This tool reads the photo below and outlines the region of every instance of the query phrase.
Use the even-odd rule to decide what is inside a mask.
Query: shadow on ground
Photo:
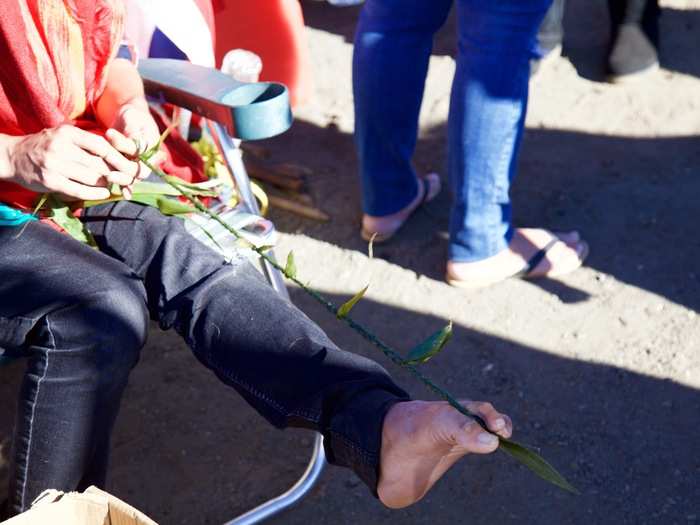
[[[517,226],[544,226],[559,232],[577,228],[592,247],[587,265],[620,281],[655,293],[700,312],[700,238],[697,234],[700,196],[700,137],[644,138],[602,136],[559,130],[527,129],[522,150],[519,174],[513,189],[514,219]],[[304,164],[316,172],[309,185],[317,201],[333,215],[332,223],[316,224],[273,209],[273,219],[281,230],[302,233],[333,244],[365,253],[368,245],[359,238],[360,202],[354,145],[351,136],[334,127],[322,128],[298,120],[290,132],[269,142],[270,149],[286,161]],[[447,228],[450,205],[449,191],[445,191],[416,214],[391,243],[375,246],[374,255],[436,280],[442,280],[447,247]],[[434,159],[443,158],[445,130],[443,126],[427,131],[416,152],[415,163],[420,172],[445,171]],[[557,294],[565,302],[585,301],[585,295],[560,283],[540,279],[532,283]]]
[[[697,478],[700,473],[700,442],[695,438],[700,415],[700,395],[693,388],[617,368],[558,357],[532,348],[458,326],[448,350],[425,366],[425,371],[456,396],[490,400],[513,416],[519,441],[534,445],[582,491],[581,497],[571,497],[537,480],[507,457],[470,458],[454,469],[424,502],[409,510],[391,513],[372,500],[364,487],[348,472],[332,468],[302,506],[281,518],[276,523],[355,523],[355,506],[361,506],[360,516],[372,516],[371,522],[418,524],[430,520],[441,524],[462,523],[468,514],[470,523],[684,523],[698,514]],[[110,489],[164,524],[221,523],[291,485],[303,469],[312,437],[307,431],[277,432],[262,421],[240,398],[197,363],[176,335],[155,330],[139,364],[132,376],[115,433]],[[444,320],[366,300],[353,312],[359,320],[385,335],[388,343],[403,348],[441,326]],[[379,359],[393,373],[396,368],[297,290],[292,298],[346,348]],[[0,370],[0,399],[14,400],[23,364],[20,360],[11,367]],[[0,406],[0,437],[8,437],[13,408],[7,401]],[[424,389],[400,370],[396,375],[416,396],[425,396]],[[336,296],[331,298],[338,303],[348,298]]]

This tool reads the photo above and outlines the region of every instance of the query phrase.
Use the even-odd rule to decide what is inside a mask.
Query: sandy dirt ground
[[[451,288],[443,282],[449,197],[446,192],[416,215],[392,244],[375,248],[375,259],[368,259],[366,244],[359,239],[359,194],[352,137],[353,120],[350,67],[357,8],[337,9],[315,1],[304,3],[316,75],[314,101],[298,112],[293,130],[267,143],[275,161],[301,163],[315,172],[309,184],[316,201],[334,217],[324,225],[273,210],[273,218],[283,233],[279,254],[295,251],[300,275],[340,303],[369,282],[368,298],[355,309],[356,316],[397,348],[408,349],[452,318],[456,334],[447,351],[424,367],[427,373],[458,396],[490,400],[513,416],[518,440],[534,445],[582,491],[577,498],[551,488],[501,453],[488,457],[470,457],[453,469],[418,506],[394,513],[383,509],[351,472],[329,467],[312,493],[297,508],[271,521],[280,524],[561,524],[692,524],[700,522],[700,264],[700,0],[663,1],[661,70],[643,82],[617,87],[604,82],[603,70],[609,28],[603,0],[572,0],[567,10],[564,56],[547,65],[531,83],[531,103],[519,174],[513,192],[516,225],[580,230],[592,247],[587,267],[561,280],[529,282],[513,280],[472,294]],[[311,446],[311,432],[273,430],[233,392],[197,363],[177,336],[154,329],[141,361],[133,374],[115,433],[110,490],[165,524],[218,524],[284,490],[303,470]],[[424,102],[416,166],[444,174],[445,125],[454,60],[454,20],[437,37]],[[324,327],[341,347],[380,359],[416,397],[427,392],[294,289],[293,300]],[[22,364],[0,371],[0,398],[6,399],[16,390]],[[6,457],[13,407],[1,406],[0,437]]]

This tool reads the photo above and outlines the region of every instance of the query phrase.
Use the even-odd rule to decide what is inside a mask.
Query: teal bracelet
[[[37,219],[34,215],[24,212],[0,203],[0,226],[18,226]]]

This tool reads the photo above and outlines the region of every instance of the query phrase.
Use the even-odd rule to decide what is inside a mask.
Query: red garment
[[[12,135],[26,135],[66,123],[79,124],[77,119],[86,119],[89,126],[95,126],[91,107],[103,91],[109,62],[116,53],[122,37],[124,10],[120,0],[14,0],[3,3],[0,12],[0,133]],[[0,183],[0,201],[24,208],[31,208],[37,194],[12,183]]]

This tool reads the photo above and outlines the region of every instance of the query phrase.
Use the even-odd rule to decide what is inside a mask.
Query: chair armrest
[[[286,131],[293,124],[288,89],[283,84],[262,82],[258,83],[245,83],[239,82],[215,69],[195,65],[183,60],[163,59],[144,59],[139,62],[138,69],[143,81],[147,95],[187,109],[224,125],[231,136],[244,140],[254,140],[272,137]]]

